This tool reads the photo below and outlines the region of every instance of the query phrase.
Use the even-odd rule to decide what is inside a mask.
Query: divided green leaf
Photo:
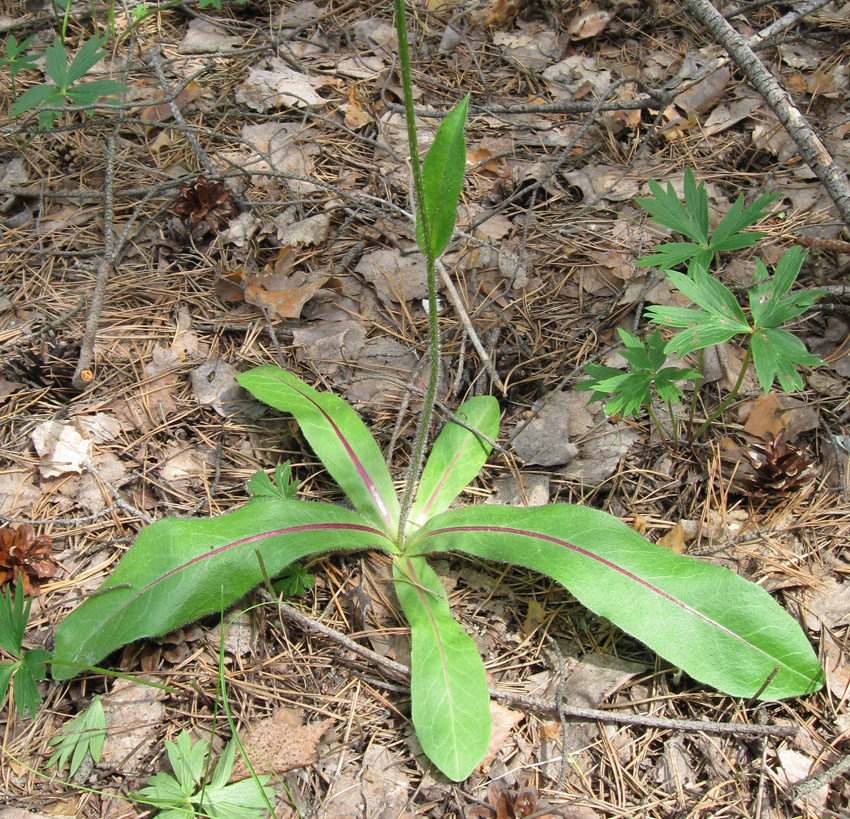
[[[86,753],[90,753],[94,763],[99,762],[106,733],[105,713],[99,696],[95,696],[90,706],[66,725],[57,736],[51,739],[49,744],[58,747],[46,764],[49,766],[55,764],[61,773],[69,757],[71,758],[69,776],[74,777],[84,760]]]

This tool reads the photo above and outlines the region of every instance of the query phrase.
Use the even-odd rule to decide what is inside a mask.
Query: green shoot
[[[275,468],[275,479],[273,483],[266,473],[260,470],[253,474],[247,484],[247,489],[252,498],[266,498],[284,500],[293,499],[296,495],[301,482],[291,479],[291,468],[290,461],[289,459]]]
[[[0,58],[0,68],[8,66],[12,87],[12,95],[17,96],[16,81],[16,76],[22,69],[35,69],[36,55],[24,54],[34,38],[34,34],[19,44],[14,35],[10,33],[5,42],[6,58]]]

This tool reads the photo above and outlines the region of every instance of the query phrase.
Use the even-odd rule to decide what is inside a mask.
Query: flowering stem
[[[440,358],[436,287],[436,260],[431,244],[432,226],[424,205],[425,201],[422,170],[419,153],[415,122],[409,51],[407,35],[406,9],[404,0],[394,0],[397,36],[408,140],[412,169],[416,220],[421,225],[425,248],[428,297],[430,366],[427,386],[421,415],[419,420],[405,489],[402,497],[399,523],[398,540],[403,552],[408,518],[413,496],[421,470],[434,406],[440,366]]]

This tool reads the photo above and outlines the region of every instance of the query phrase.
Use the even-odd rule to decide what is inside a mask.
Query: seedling
[[[159,772],[149,780],[149,784],[132,797],[139,802],[162,809],[159,819],[191,819],[196,816],[217,819],[260,819],[264,814],[268,800],[275,797],[274,789],[268,786],[269,776],[251,778],[228,785],[235,758],[235,745],[232,740],[226,747],[209,781],[205,782],[205,759],[208,751],[206,742],[201,740],[193,744],[188,732],[184,730],[175,742],[165,741],[165,747],[174,775]]]
[[[16,116],[43,105],[57,107],[64,106],[66,99],[79,106],[91,105],[100,97],[121,94],[128,90],[122,83],[108,79],[100,79],[82,83],[78,82],[90,69],[107,54],[101,50],[104,40],[94,36],[82,46],[69,65],[67,51],[58,37],[46,51],[45,73],[51,81],[31,87],[12,104],[11,113]],[[50,130],[58,113],[53,110],[44,110],[39,113],[39,126],[41,130]],[[118,100],[111,100],[114,105]]]
[[[36,685],[38,681],[47,679],[45,663],[50,659],[50,653],[42,649],[24,650],[22,646],[31,607],[32,599],[25,599],[23,587],[23,577],[19,575],[16,584],[14,595],[8,586],[0,597],[0,647],[8,655],[14,658],[11,662],[0,663],[0,704],[4,701],[11,682],[14,699],[19,715],[23,718],[28,710],[31,717],[35,717],[41,698]]]
[[[719,566],[707,564],[653,545],[624,523],[599,510],[565,503],[526,509],[494,505],[449,508],[486,461],[499,430],[499,404],[492,396],[477,396],[464,402],[440,433],[421,471],[439,366],[435,263],[451,237],[465,159],[463,131],[466,99],[443,121],[422,169],[416,144],[403,0],[396,0],[397,32],[417,209],[417,239],[427,262],[431,345],[430,377],[407,484],[400,501],[378,445],[354,410],[331,392],[319,392],[278,366],[261,366],[240,375],[237,381],[258,399],[294,417],[308,442],[354,508],[277,496],[252,499],[246,506],[212,520],[163,519],[144,529],[98,594],[88,599],[56,628],[55,675],[61,678],[75,673],[67,663],[93,663],[131,640],[162,634],[234,602],[268,576],[275,577],[301,556],[376,548],[390,556],[398,601],[411,627],[411,714],[423,750],[441,771],[454,780],[463,780],[483,758],[490,740],[491,718],[484,666],[472,639],[452,616],[449,598],[425,556],[456,553],[534,569],[567,587],[583,604],[631,634],[696,679],[735,696],[777,699],[811,692],[823,686],[823,674],[811,645],[797,623],[760,587]],[[163,786],[186,803],[187,786]]]
[[[664,343],[658,330],[649,336],[645,344],[632,334],[621,328],[617,328],[624,345],[622,354],[628,362],[629,372],[598,364],[588,364],[583,368],[592,379],[575,385],[578,391],[594,391],[589,403],[605,400],[603,408],[606,415],[637,416],[644,405],[663,440],[667,437],[652,407],[652,397],[653,391],[666,404],[673,430],[673,439],[677,440],[676,422],[671,404],[681,402],[683,394],[675,382],[700,378],[700,374],[695,370],[683,368],[665,367],[667,355],[664,351]]]

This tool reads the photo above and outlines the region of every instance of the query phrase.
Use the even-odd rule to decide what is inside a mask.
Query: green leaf
[[[684,174],[684,189],[686,206],[691,215],[692,221],[699,235],[698,243],[704,247],[708,241],[709,222],[708,203],[708,198],[703,180],[697,187],[693,173],[690,167],[686,167]]]
[[[464,130],[469,100],[468,94],[444,119],[425,158],[422,169],[424,202],[420,203],[426,212],[430,229],[431,249],[426,248],[424,233],[419,219],[417,219],[417,241],[424,256],[437,259],[450,241],[454,230],[458,201],[462,186],[466,160]]]
[[[781,389],[786,392],[792,392],[803,389],[802,379],[795,367],[800,366],[819,366],[825,363],[820,358],[808,352],[803,342],[788,331],[772,328],[764,328],[756,332],[752,338],[752,357],[759,383],[765,394],[771,389],[774,380],[778,381]]]
[[[648,183],[654,198],[635,198],[635,203],[649,212],[656,221],[685,236],[702,246],[704,245],[700,228],[679,198],[669,181],[666,192],[661,187],[655,180],[649,180]]]
[[[778,327],[806,311],[822,297],[826,291],[811,290],[786,295],[795,282],[806,254],[798,247],[794,247],[785,252],[779,262],[774,275],[770,277],[764,265],[760,260],[756,260],[755,284],[749,291],[750,310],[757,328]]]
[[[78,671],[62,662],[93,664],[117,648],[142,637],[160,635],[232,603],[264,579],[255,551],[259,551],[269,576],[275,576],[293,561],[310,554],[334,550],[358,550],[371,547],[391,552],[397,551],[392,541],[356,513],[328,504],[292,500],[253,503],[221,517],[205,520],[165,519],[145,528],[98,593],[73,611],[57,628],[53,667],[54,679],[67,679]]]
[[[102,79],[84,83],[72,87],[67,90],[66,94],[76,105],[83,106],[92,104],[97,101],[100,97],[118,95],[122,94],[129,90],[125,85],[119,82],[108,79]]]
[[[12,678],[22,662],[19,660],[14,662],[6,662],[0,663],[0,707],[4,703],[7,692]]]
[[[408,541],[409,554],[460,551],[482,558],[524,566],[553,578],[572,592],[585,606],[617,625],[694,678],[734,696],[778,699],[810,693],[823,686],[823,674],[810,643],[796,622],[762,588],[721,567],[683,556],[649,543],[622,522],[596,509],[555,503],[544,507],[521,509],[491,505],[452,510],[432,520]]]
[[[0,646],[7,654],[17,657],[21,656],[23,639],[28,621],[32,600],[27,598],[24,590],[22,574],[17,574],[14,592],[13,594],[10,583],[0,595]]]
[[[26,112],[37,107],[43,103],[59,106],[64,103],[64,98],[55,86],[41,84],[30,88],[21,95],[18,99],[14,101],[11,107],[11,113],[16,116]]]
[[[179,736],[176,743],[166,741],[165,746],[176,778],[165,773],[158,773],[150,779],[147,786],[131,796],[138,801],[165,809],[159,816],[177,819],[206,816],[216,819],[259,819],[265,812],[266,800],[275,798],[274,789],[266,786],[270,776],[263,776],[228,785],[227,781],[232,770],[234,755],[234,742],[229,742],[209,783],[200,787],[208,744],[202,740],[193,745],[185,729]]]
[[[56,764],[57,768],[61,773],[70,755],[71,759],[69,776],[73,777],[79,769],[86,754],[90,753],[95,763],[99,762],[105,735],[105,713],[99,696],[95,696],[90,706],[66,725],[59,734],[50,740],[49,745],[58,746],[46,765]]]
[[[275,469],[275,479],[274,484],[264,471],[260,470],[253,474],[246,486],[249,494],[256,498],[269,498],[283,500],[294,499],[298,491],[300,484],[297,480],[291,480],[291,462],[287,460],[282,464],[278,464]]]
[[[452,617],[444,589],[434,572],[422,558],[401,556],[393,561],[396,592],[411,629],[411,700],[413,721],[420,744],[429,758],[446,776],[455,781],[464,780],[482,759],[488,747],[492,722],[489,705],[489,695],[482,661],[473,640]]]
[[[444,426],[436,440],[424,468],[417,490],[416,498],[411,508],[410,521],[413,526],[421,525],[427,519],[446,510],[470,481],[476,477],[490,453],[491,446],[472,432],[456,423],[450,422]],[[457,417],[492,440],[498,436],[500,420],[499,402],[492,396],[477,396],[463,403],[457,410]]]
[[[75,82],[85,75],[89,70],[108,53],[99,49],[105,43],[105,38],[101,38],[94,36],[84,43],[73,59],[67,73],[67,83],[65,87]],[[57,85],[63,86],[57,81]]]
[[[668,271],[667,275],[673,285],[688,298],[701,308],[715,317],[719,326],[737,327],[737,332],[749,333],[751,329],[744,314],[733,293],[724,285],[705,271],[701,266],[697,265],[687,276],[676,271]]]
[[[13,686],[14,699],[18,712],[22,718],[28,710],[31,718],[35,717],[42,699],[38,691],[36,681],[46,679],[46,663],[50,658],[50,653],[41,649],[34,649],[24,653],[14,677]]]
[[[313,586],[315,578],[299,563],[293,563],[285,568],[281,576],[273,584],[274,591],[287,597],[301,596]]]
[[[386,533],[394,534],[398,526],[399,507],[392,480],[376,442],[365,425],[349,405],[329,392],[318,392],[291,374],[275,366],[265,365],[236,376],[238,383],[260,400],[279,410],[291,413],[297,420],[305,437],[330,473],[362,515],[381,526]]]
[[[45,72],[58,88],[62,94],[73,80],[69,77],[66,51],[58,36],[51,45],[47,47],[45,57]]]
[[[768,205],[778,198],[778,194],[769,193],[763,195],[747,208],[743,207],[743,196],[739,196],[713,233],[710,245],[714,250],[724,250],[735,249],[735,245],[730,245],[728,241],[742,230],[757,222],[769,213]],[[751,246],[765,234],[754,232],[742,236],[756,240],[737,246],[742,247]]]
[[[673,242],[658,246],[655,253],[641,257],[637,262],[637,266],[656,266],[662,272],[685,262],[695,256],[701,249],[698,244]]]

